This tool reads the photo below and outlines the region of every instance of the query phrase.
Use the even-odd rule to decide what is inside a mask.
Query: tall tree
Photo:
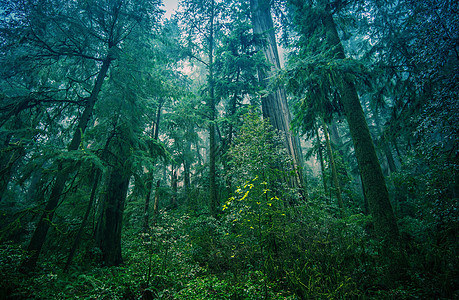
[[[191,184],[192,166],[194,162],[195,152],[192,148],[192,144],[198,141],[200,137],[198,125],[202,119],[199,117],[198,106],[198,100],[200,100],[190,93],[185,93],[172,101],[170,109],[165,115],[164,121],[166,134],[167,134],[167,144],[169,144],[169,150],[172,154],[173,160],[177,168],[183,167],[183,174],[184,194],[187,197],[192,189]]]
[[[287,102],[285,91],[281,86],[274,91],[268,94],[262,95],[262,106],[263,116],[269,119],[274,128],[282,133],[285,138],[285,144],[289,154],[292,158],[295,175],[293,179],[293,186],[298,188],[302,197],[307,198],[307,193],[304,188],[303,177],[303,173],[302,154],[298,138],[290,130],[291,117]],[[268,78],[272,76],[273,72],[280,69],[280,61],[275,34],[275,30],[271,14],[271,1],[267,0],[250,0],[252,22],[254,33],[263,37],[264,41],[262,49],[267,61],[271,64],[271,72],[267,73],[263,70],[259,70],[258,75],[261,82],[268,85]]]
[[[130,164],[133,160],[130,160],[131,150],[133,146],[132,134],[126,124],[121,124],[115,129],[114,138],[110,141],[109,150],[112,156],[109,159],[111,167],[109,168],[105,190],[103,194],[102,203],[103,207],[96,235],[96,242],[102,253],[102,262],[108,266],[118,265],[122,263],[121,242],[121,234],[123,222],[123,215],[128,188],[131,175],[131,168]]]
[[[117,67],[112,69],[110,79],[107,83],[108,89],[103,94],[98,111],[98,122],[94,129],[100,132],[103,137],[103,131],[110,132],[114,137],[110,139],[105,163],[108,167],[107,178],[101,203],[102,207],[96,234],[96,242],[102,252],[102,261],[105,266],[118,265],[122,263],[121,240],[125,204],[129,185],[131,177],[135,179],[135,189],[145,191],[145,185],[143,181],[145,170],[149,170],[147,176],[153,173],[153,167],[159,157],[166,158],[165,148],[159,140],[159,128],[158,115],[156,115],[156,125],[152,136],[146,134],[152,127],[152,110],[160,114],[164,96],[170,90],[170,86],[164,83],[164,77],[168,72],[168,68],[162,65],[159,58],[160,52],[155,53],[158,41],[149,39],[151,33],[147,33],[142,30],[133,30],[131,34],[134,38],[124,42],[124,53],[120,54]],[[140,56],[145,51],[151,55]],[[145,44],[142,39],[150,41]],[[152,191],[147,188],[147,193]]]
[[[218,203],[216,179],[217,175],[216,168],[217,149],[216,132],[216,110],[215,83],[214,63],[215,47],[220,26],[219,21],[222,9],[222,2],[214,0],[194,0],[190,1],[182,1],[181,5],[183,8],[182,22],[186,25],[188,33],[188,38],[194,48],[200,49],[195,53],[190,53],[192,58],[196,59],[205,65],[207,72],[207,77],[206,100],[207,108],[206,112],[208,119],[209,145],[208,157],[209,167],[209,207],[211,215],[216,216]]]
[[[249,105],[256,107],[260,104],[256,95],[262,89],[262,85],[258,80],[257,73],[258,69],[268,69],[267,63],[262,52],[257,50],[261,42],[253,32],[249,14],[250,8],[248,1],[227,1],[229,22],[225,23],[225,30],[226,34],[222,37],[221,43],[217,44],[215,65],[216,79],[216,95],[219,100],[225,107],[224,116],[219,123],[218,133],[221,140],[221,146],[219,149],[222,158],[221,160],[226,174],[231,173],[228,157],[228,150],[237,135],[242,122],[242,115],[247,112]],[[231,176],[227,176],[226,181],[227,195],[233,194],[233,189]]]
[[[331,4],[327,1],[320,1],[315,11],[318,22],[310,27],[317,26],[313,35],[319,42],[317,44],[323,43],[321,48],[314,48],[327,58],[324,62],[316,61],[310,59],[310,63],[317,64],[326,63],[322,66],[332,81],[324,84],[335,85],[339,92],[339,99],[347,119],[365,191],[371,213],[373,217],[376,232],[385,245],[385,255],[389,260],[389,264],[392,269],[387,271],[387,279],[396,278],[404,266],[402,262],[404,257],[400,252],[400,238],[397,224],[390,200],[384,177],[377,157],[376,152],[354,82],[354,77],[348,72],[336,72],[340,64],[346,64],[346,58],[344,48],[341,42],[333,16]],[[304,16],[312,16],[310,4],[304,1],[290,1],[296,11],[296,21],[300,33],[311,37],[310,29],[302,23],[310,20],[305,20]],[[320,80],[328,80],[324,78]]]
[[[116,52],[120,50],[120,46],[138,24],[142,24],[144,28],[149,28],[154,20],[158,15],[158,9],[159,1],[150,1],[140,10],[134,8],[130,0],[121,0],[112,2],[94,1],[90,3],[59,2],[53,3],[56,15],[50,18],[40,19],[43,15],[40,5],[34,7],[33,13],[39,16],[35,23],[30,22],[28,39],[40,49],[44,55],[56,59],[63,57],[77,57],[92,61],[99,67],[91,90],[85,100],[83,112],[77,119],[77,125],[67,147],[67,151],[74,151],[78,149],[93,113],[96,102],[111,64],[116,58]],[[58,170],[54,184],[42,215],[29,243],[28,250],[31,254],[30,258],[22,266],[27,269],[35,266],[43,245],[56,208],[71,172],[71,168],[66,167],[59,161]],[[50,32],[44,31],[39,27],[49,20]],[[58,40],[56,40],[52,33],[56,33]]]
[[[339,206],[341,216],[343,216],[344,205],[343,202],[341,192],[340,184],[338,178],[338,174],[336,165],[334,155],[329,136],[329,132],[328,127],[323,118],[322,119],[322,127],[324,135],[328,153],[329,157],[329,162],[332,173],[333,187],[334,185],[335,193],[336,197],[338,201],[338,208]]]

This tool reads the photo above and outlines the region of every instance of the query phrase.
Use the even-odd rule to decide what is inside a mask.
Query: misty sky
[[[164,5],[164,9],[166,10],[165,16],[166,18],[170,18],[171,14],[177,9],[177,6],[178,0],[165,0],[163,1]]]

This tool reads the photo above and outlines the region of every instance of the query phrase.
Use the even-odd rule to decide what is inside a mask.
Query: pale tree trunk
[[[191,188],[191,180],[190,163],[188,160],[186,155],[183,158],[183,162],[184,176],[183,180],[185,192],[185,194],[188,200]],[[185,145],[185,154],[188,154],[191,152],[191,142],[186,140]]]
[[[268,119],[274,128],[282,133],[285,138],[285,145],[292,160],[293,166],[295,171],[295,175],[293,179],[292,186],[298,188],[302,197],[307,199],[307,194],[304,187],[303,176],[303,170],[302,155],[299,140],[290,130],[291,117],[287,102],[286,94],[284,88],[278,88],[276,91],[267,95],[262,97],[262,106],[263,116]],[[255,34],[262,35],[265,39],[265,43],[262,49],[267,60],[271,65],[271,74],[280,68],[280,63],[273,23],[270,11],[270,0],[250,0],[250,4],[252,16],[252,21],[253,29]],[[259,69],[259,80],[266,84],[270,75]]]
[[[318,146],[318,158],[320,162],[322,179],[324,188],[324,192],[326,196],[327,205],[328,203],[329,205],[328,191],[327,184],[325,174],[325,169],[323,155],[322,147],[320,138],[319,133],[318,127],[315,125],[314,124],[315,133]]]
[[[30,254],[29,258],[25,260],[21,267],[23,269],[31,269],[35,267],[39,256],[46,238],[46,236],[63,190],[72,170],[64,169],[61,164],[58,167],[58,171],[48,202],[33,234],[27,250]],[[71,142],[68,147],[68,151],[77,150],[80,146],[82,134],[85,132],[92,114],[98,96],[112,60],[109,56],[103,62],[102,66],[98,74],[92,91],[87,101],[86,106],[81,117],[80,117],[78,125],[73,135]]]
[[[153,171],[146,175],[148,176],[147,177],[147,193],[145,197],[144,212],[143,225],[142,225],[144,232],[148,232],[150,214],[149,213],[150,202],[154,177]],[[164,102],[164,99],[162,99],[158,102],[158,106],[157,108],[155,121],[153,124],[153,129],[152,135],[155,140],[158,140],[159,132],[159,127],[160,123],[162,106]]]
[[[236,91],[231,98],[227,116],[230,120],[226,137],[224,140],[223,151],[224,153],[228,153],[228,149],[229,149],[231,145],[233,140],[234,130],[233,120],[237,110],[237,107],[239,91]],[[232,194],[232,176],[228,175],[225,180],[226,182],[227,198]],[[227,159],[223,159],[223,166],[226,174],[229,174],[230,167]],[[240,73],[240,68],[238,68],[235,81],[239,83]]]
[[[209,91],[209,98],[208,105],[210,117],[209,124],[209,200],[210,212],[212,216],[216,217],[218,204],[216,184],[216,147],[215,124],[216,115],[215,100],[215,92],[213,63],[214,57],[214,14],[215,4],[213,0],[211,2],[211,12],[209,28],[209,47],[208,51],[209,59],[209,64],[208,69],[209,73],[208,77]]]

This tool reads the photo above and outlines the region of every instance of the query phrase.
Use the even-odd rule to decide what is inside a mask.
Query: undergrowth
[[[26,257],[22,247],[6,243],[0,246],[1,299],[217,299],[379,299],[448,298],[455,295],[444,293],[441,286],[425,285],[428,280],[444,281],[454,283],[453,277],[444,278],[424,271],[435,252],[420,252],[424,247],[419,239],[410,244],[412,270],[410,282],[401,282],[389,287],[382,279],[384,267],[378,259],[380,248],[369,233],[372,218],[359,214],[350,214],[344,219],[334,217],[335,208],[324,205],[304,205],[282,208],[282,212],[261,211],[266,215],[255,222],[247,219],[254,214],[243,215],[238,206],[237,216],[230,210],[225,211],[216,219],[200,211],[194,215],[178,210],[162,211],[160,221],[146,233],[127,227],[123,237],[124,264],[118,267],[103,267],[90,260],[96,250],[89,247],[80,250],[69,273],[63,274],[61,256],[43,258],[35,273],[25,275],[17,271],[19,264]],[[413,236],[422,224],[411,224],[406,221],[402,225],[404,232],[411,231]],[[421,253],[427,257],[425,267],[420,257]],[[295,223],[290,221],[294,215]]]

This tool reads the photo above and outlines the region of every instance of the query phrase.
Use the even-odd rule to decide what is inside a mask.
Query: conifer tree
[[[303,166],[301,149],[298,138],[290,130],[291,117],[284,88],[280,87],[274,91],[262,96],[262,106],[263,116],[269,120],[275,129],[280,131],[284,135],[286,148],[292,159],[294,174],[290,184],[298,189],[302,198],[307,198],[307,192],[303,180]],[[264,43],[262,49],[267,61],[271,66],[271,72],[265,72],[265,70],[259,69],[258,74],[260,81],[266,85],[268,84],[268,79],[276,70],[280,70],[280,62],[278,50],[278,46],[275,35],[275,30],[271,14],[271,2],[267,0],[250,0],[250,4],[252,23],[254,33],[263,37]]]
[[[58,1],[50,3],[43,3],[43,5],[53,5],[51,10],[54,15],[50,15],[39,5],[31,7],[29,12],[36,22],[29,22],[27,29],[29,33],[25,38],[28,42],[36,47],[38,53],[37,58],[44,57],[49,57],[54,60],[58,60],[62,57],[76,58],[92,61],[97,67],[97,75],[93,75],[94,81],[84,102],[82,115],[77,117],[77,125],[67,147],[68,152],[78,150],[82,141],[82,137],[89,125],[96,103],[112,62],[116,59],[121,44],[129,35],[136,26],[140,24],[146,28],[150,28],[158,15],[157,8],[159,1],[150,2],[141,10],[133,11],[132,3],[127,0],[108,2],[102,1],[92,1],[84,6],[80,3]],[[28,249],[31,255],[29,259],[22,264],[24,269],[34,268],[44,243],[56,209],[72,170],[61,162],[58,162],[57,174],[43,213],[32,236]],[[41,30],[44,23],[48,28]]]
[[[215,94],[215,73],[214,66],[216,42],[218,38],[219,30],[221,26],[219,18],[221,17],[222,5],[221,1],[213,0],[194,0],[190,1],[182,1],[181,4],[184,10],[181,18],[183,23],[186,24],[190,45],[194,44],[194,48],[199,50],[194,50],[195,53],[190,52],[191,57],[204,64],[207,71],[207,84],[206,101],[207,107],[206,114],[208,118],[209,146],[208,156],[209,168],[209,206],[210,212],[213,216],[217,216],[217,208],[218,204],[216,179],[217,175],[216,168],[217,151],[216,128],[216,106],[217,100]]]
[[[406,265],[400,244],[400,236],[395,216],[392,207],[382,171],[359,98],[354,82],[353,76],[348,72],[336,72],[333,68],[339,69],[337,63],[346,63],[345,51],[341,42],[333,16],[331,6],[328,1],[320,1],[315,10],[318,23],[310,26],[316,30],[313,34],[305,31],[307,26],[303,25],[305,15],[314,15],[311,11],[312,7],[302,1],[290,1],[296,10],[296,20],[302,34],[313,36],[321,47],[312,48],[320,53],[314,52],[312,57],[304,60],[319,66],[331,80],[329,82],[326,77],[318,78],[323,86],[334,85],[339,93],[339,100],[347,119],[365,192],[374,221],[376,233],[384,245],[383,248],[390,267],[386,272],[388,284],[393,279],[403,275],[403,269]],[[327,58],[323,63],[317,53]],[[308,49],[303,49],[304,53],[308,53]]]

